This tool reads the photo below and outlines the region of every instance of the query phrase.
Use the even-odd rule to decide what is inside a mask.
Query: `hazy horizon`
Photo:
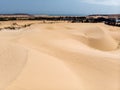
[[[35,1],[31,0],[27,1],[29,0],[24,1],[16,0],[1,0],[0,3],[0,14],[9,14],[20,13],[37,14],[58,15],[81,15],[98,14],[119,14],[120,12],[119,7],[120,9],[120,0],[100,0],[102,1],[96,0],[70,0],[72,1],[66,0],[43,0],[45,1],[41,0],[37,0]]]

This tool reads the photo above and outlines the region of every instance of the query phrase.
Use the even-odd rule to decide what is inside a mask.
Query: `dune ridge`
[[[84,24],[80,23],[76,24],[67,23],[41,24],[37,22],[33,25],[28,28],[21,30],[18,32],[15,31],[11,32],[0,32],[0,40],[8,42],[3,44],[0,48],[0,54],[2,54],[2,58],[0,55],[0,62],[3,62],[4,58],[4,63],[8,63],[7,67],[6,69],[5,64],[1,63],[0,70],[5,67],[5,74],[12,72],[12,74],[8,78],[4,78],[7,76],[0,76],[0,88],[4,88],[6,90],[119,90],[120,88],[119,83],[120,85],[120,77],[119,79],[120,71],[120,48],[119,39],[120,33],[116,33],[120,31],[119,27],[113,28],[100,23],[96,24]],[[10,58],[6,57],[2,50],[8,56],[13,56]],[[1,70],[0,72],[2,74],[4,74]],[[11,62],[9,61],[14,60]],[[15,68],[17,69],[12,69]],[[9,80],[9,85],[8,83]]]

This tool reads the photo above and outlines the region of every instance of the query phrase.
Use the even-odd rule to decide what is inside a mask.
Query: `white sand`
[[[46,24],[40,24],[39,25],[37,21],[36,24],[32,25],[32,26],[19,31],[0,31],[0,38],[1,42],[0,47],[0,90],[56,90],[120,90],[120,35],[120,31],[119,27],[107,26],[103,24],[74,24],[68,23]]]

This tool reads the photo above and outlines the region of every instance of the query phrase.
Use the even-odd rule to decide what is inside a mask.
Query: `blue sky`
[[[102,14],[100,13],[104,14],[109,13],[109,14],[114,13],[120,13],[120,0],[0,0],[0,13],[22,13],[39,14]]]

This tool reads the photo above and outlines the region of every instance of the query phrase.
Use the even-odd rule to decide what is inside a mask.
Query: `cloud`
[[[104,5],[111,6],[120,6],[120,0],[83,0],[83,2],[94,4]]]

